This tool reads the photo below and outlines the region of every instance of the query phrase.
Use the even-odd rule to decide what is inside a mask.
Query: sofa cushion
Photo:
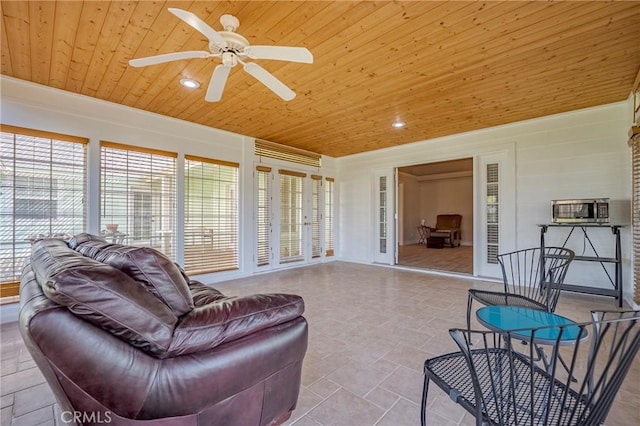
[[[77,244],[76,250],[80,253],[102,263],[110,265],[122,271],[135,280],[141,282],[147,289],[168,306],[176,316],[180,316],[192,310],[194,306],[188,284],[179,267],[167,257],[158,251],[148,247],[127,246],[118,244],[113,244],[102,241],[90,241]]]
[[[300,296],[287,294],[257,294],[251,296],[221,299],[203,306],[198,306],[181,318],[174,331],[173,340],[168,352],[168,356],[174,356],[209,350],[223,343],[235,340],[269,327],[290,321],[302,315],[304,311],[304,301]]]
[[[212,303],[221,299],[225,299],[227,297],[216,289],[212,287],[203,284],[198,281],[190,280],[189,286],[194,303],[194,307],[203,306]]]
[[[168,307],[151,294],[145,287],[117,269],[85,257],[70,249],[63,241],[50,239],[36,242],[33,247],[30,265],[45,295],[55,302],[66,307],[76,315],[108,331],[138,348],[159,357],[165,356],[169,347],[177,318]]]
[[[75,250],[80,244],[90,241],[107,242],[103,237],[86,233],[81,233],[75,235],[69,239],[67,243],[69,247]]]

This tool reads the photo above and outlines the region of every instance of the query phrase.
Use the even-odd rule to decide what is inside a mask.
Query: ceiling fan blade
[[[273,46],[248,46],[245,50],[247,56],[253,59],[269,59],[287,61],[305,63],[313,63],[314,58],[312,54],[308,49],[301,47]]]
[[[244,70],[261,82],[284,100],[287,101],[292,100],[296,95],[294,92],[274,76],[258,64],[251,62],[243,64]]]
[[[205,98],[205,101],[210,102],[216,102],[220,100],[231,68],[220,64],[215,69],[210,81]]]
[[[168,8],[169,11],[182,20],[204,35],[214,44],[219,47],[227,47],[228,45],[225,38],[197,16],[191,12],[176,8]]]
[[[136,67],[141,67],[173,61],[186,59],[197,58],[206,58],[212,55],[208,52],[204,51],[186,51],[182,52],[177,52],[146,57],[134,59],[129,60],[129,65]]]

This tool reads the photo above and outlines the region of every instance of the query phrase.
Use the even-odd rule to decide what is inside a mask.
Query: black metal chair
[[[426,360],[424,366],[424,383],[422,401],[422,426],[426,425],[426,407],[429,382],[433,381],[455,401],[476,417],[476,425],[597,425],[603,423],[640,347],[640,311],[592,312],[593,322],[555,327],[558,337],[550,352],[548,369],[541,367],[535,360],[534,345],[527,345],[527,354],[517,351],[519,339],[511,334],[523,331],[498,332],[451,329],[450,333],[461,351]],[[575,327],[580,330],[571,346],[560,346],[560,336],[569,331],[567,327]],[[548,332],[553,326],[526,330],[534,340],[537,333]],[[569,359],[567,371],[558,367],[561,352]],[[574,383],[573,376],[580,378]]]
[[[467,329],[471,328],[471,318],[472,304],[474,300],[486,305],[505,305],[518,306],[547,311],[554,312],[559,298],[561,285],[564,281],[568,267],[575,255],[572,250],[558,247],[545,247],[544,256],[540,256],[541,252],[540,248],[530,248],[504,254],[498,255],[498,261],[501,267],[503,277],[504,291],[500,292],[472,289],[468,290]]]

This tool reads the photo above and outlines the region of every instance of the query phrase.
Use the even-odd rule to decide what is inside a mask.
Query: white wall
[[[240,270],[211,274],[200,278],[205,284],[248,275],[254,273],[253,258],[255,239],[253,215],[254,205],[253,184],[253,173],[255,161],[253,138],[152,113],[4,76],[0,76],[1,98],[0,123],[5,124],[89,138],[88,159],[87,232],[99,233],[99,145],[102,140],[177,152],[179,157],[189,154],[240,163]],[[312,169],[316,173],[326,173],[331,176],[336,175],[334,158],[322,156],[322,170]],[[216,104],[211,104],[211,109],[222,108]]]
[[[611,104],[457,135],[429,140],[376,151],[337,158],[340,188],[340,238],[343,243],[339,255],[341,259],[367,263],[372,262],[371,248],[373,234],[371,177],[374,169],[391,168],[481,155],[505,150],[512,152],[516,179],[515,217],[508,218],[515,221],[515,248],[525,248],[539,245],[539,224],[550,222],[550,203],[551,199],[586,197],[608,197],[612,199],[612,222],[630,225],[629,207],[631,195],[630,176],[630,159],[627,137],[631,114],[629,101]],[[625,293],[630,296],[632,287],[630,263],[631,249],[630,230],[628,226],[623,231],[623,272]],[[588,277],[602,285],[605,278],[596,278],[585,269],[585,261],[571,266],[570,271],[578,275],[576,284],[586,283]],[[595,239],[603,245],[602,254],[611,250],[612,238],[608,234]],[[558,244],[557,236],[549,231],[548,236],[552,243]]]

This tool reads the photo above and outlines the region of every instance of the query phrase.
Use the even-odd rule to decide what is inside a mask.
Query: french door
[[[255,176],[256,211],[256,245],[254,266],[259,270],[282,268],[293,265],[314,263],[320,261],[323,255],[324,236],[324,181],[321,176],[293,170],[260,165],[256,167]]]

